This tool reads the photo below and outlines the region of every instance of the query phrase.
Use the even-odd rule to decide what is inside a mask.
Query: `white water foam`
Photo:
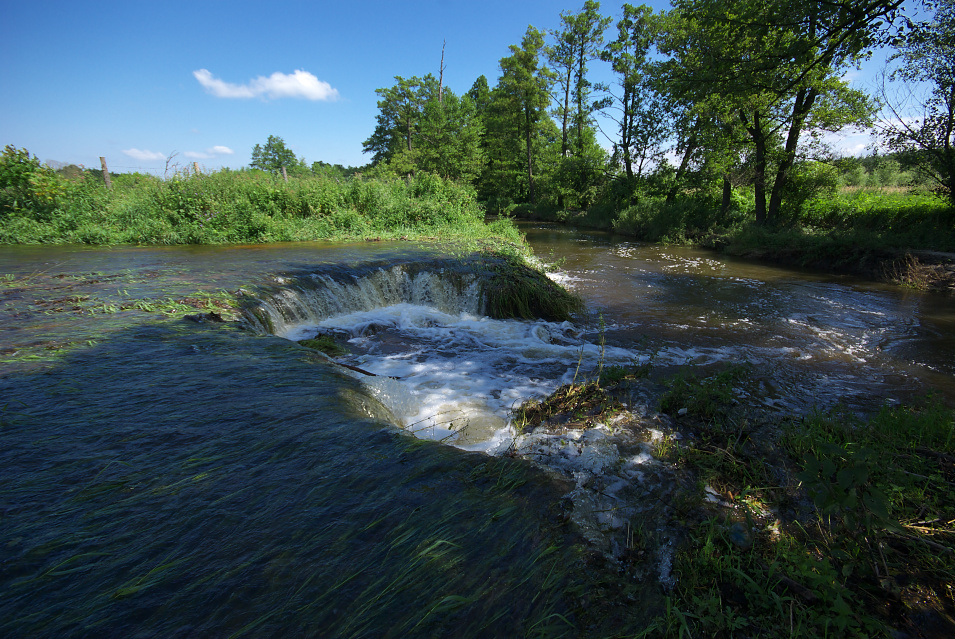
[[[528,398],[543,398],[565,382],[581,381],[596,371],[601,360],[605,366],[629,364],[643,360],[636,352],[620,348],[600,346],[580,339],[578,329],[568,322],[497,320],[468,313],[447,313],[428,306],[404,303],[338,315],[317,322],[286,327],[284,336],[297,341],[323,333],[345,335],[355,354],[342,361],[376,375],[359,377],[369,390],[396,415],[404,428],[420,437],[441,441],[466,449],[500,454],[512,446],[515,433],[510,423],[511,411]]]

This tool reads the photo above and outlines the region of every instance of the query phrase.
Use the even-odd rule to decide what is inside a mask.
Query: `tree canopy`
[[[796,197],[792,180],[811,160],[828,158],[823,136],[850,126],[871,126],[878,103],[845,79],[877,45],[888,43],[902,0],[674,0],[669,11],[657,12],[645,5],[622,4],[616,20],[603,15],[598,1],[585,0],[580,10],[561,12],[556,30],[531,27],[501,60],[496,84],[481,75],[464,95],[455,93],[430,74],[408,78],[396,75],[393,87],[380,88],[375,130],[362,146],[375,167],[400,175],[428,172],[472,183],[493,209],[520,205],[583,210],[602,200],[623,207],[643,193],[675,199],[686,194],[722,191],[721,211],[729,211],[735,189],[745,185],[753,192],[751,211],[758,224],[786,225],[805,198]],[[944,33],[942,19],[914,30],[900,54],[909,66],[897,71],[896,78],[916,77],[916,59],[934,59],[942,78],[949,45],[928,35]],[[937,110],[923,118],[943,141],[946,106],[943,81],[931,104]],[[612,82],[596,82],[591,68],[601,63],[610,67]],[[922,162],[927,148],[897,135],[892,140],[898,149],[920,146]],[[951,0],[937,0],[940,16],[950,15]]]
[[[889,76],[901,86],[894,94],[883,81],[882,96],[890,117],[881,123],[881,133],[889,148],[899,153],[904,163],[913,168],[932,184],[937,192],[955,205],[955,2],[951,0],[930,0],[927,7],[934,10],[934,16],[927,20],[912,24],[912,28],[900,38],[893,61],[900,63]]]
[[[304,166],[304,161],[300,161],[292,150],[287,148],[284,141],[281,137],[270,135],[264,146],[257,144],[253,147],[250,165],[251,167],[275,173],[281,171],[284,166],[287,170]]]

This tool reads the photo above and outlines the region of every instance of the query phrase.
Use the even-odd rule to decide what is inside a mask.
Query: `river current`
[[[500,636],[586,634],[582,614],[598,576],[582,569],[573,544],[579,521],[563,512],[574,479],[512,454],[521,444],[509,422],[511,408],[606,365],[644,363],[663,368],[722,362],[750,362],[763,382],[759,400],[774,410],[798,413],[840,402],[862,410],[935,388],[950,402],[955,395],[955,303],[952,299],[842,278],[734,261],[707,252],[639,244],[608,235],[529,224],[523,228],[539,257],[563,264],[553,276],[583,297],[588,309],[573,322],[494,320],[483,316],[472,277],[453,272],[452,259],[436,248],[394,244],[141,248],[0,247],[0,501],[0,631],[5,636]],[[123,301],[194,296],[242,289],[271,320],[256,329],[164,318],[144,305],[124,309]],[[323,356],[294,342],[321,333],[333,335],[350,350],[339,360],[372,375],[328,364]],[[628,606],[645,612],[660,604],[661,585],[652,580]],[[639,628],[639,613],[624,621]]]

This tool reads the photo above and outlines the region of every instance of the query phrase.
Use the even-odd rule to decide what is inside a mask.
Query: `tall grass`
[[[44,175],[44,180],[31,179],[26,187],[26,196],[0,206],[0,243],[173,244],[211,244],[289,241],[449,237],[475,238],[497,236],[519,243],[519,235],[511,224],[484,225],[484,214],[472,188],[425,174],[406,179],[336,179],[324,176],[292,178],[287,182],[263,172],[225,170],[209,175],[181,174],[166,180],[141,175],[117,176],[110,191],[92,177],[75,181],[47,175],[40,166],[33,175]]]
[[[755,225],[751,190],[736,190],[730,207],[724,212],[718,202],[702,193],[686,194],[669,203],[661,197],[635,196],[631,204],[619,210],[611,223],[615,232],[648,241],[689,244],[715,248],[730,247],[731,251],[743,253],[756,249],[801,254],[807,262],[843,256],[856,261],[861,254],[918,250],[955,251],[955,210],[930,193],[899,189],[870,189],[844,188],[834,192],[807,198],[783,211],[784,220],[774,227]]]
[[[800,225],[814,234],[824,234],[834,237],[861,238],[878,236],[883,244],[909,249],[955,250],[955,210],[930,193],[892,189],[843,189],[831,196],[812,200],[805,205],[800,218]]]

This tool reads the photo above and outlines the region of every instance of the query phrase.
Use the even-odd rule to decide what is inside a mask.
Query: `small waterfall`
[[[254,304],[245,309],[245,317],[259,333],[288,337],[302,325],[315,325],[330,317],[377,309],[403,303],[430,307],[445,313],[480,315],[483,307],[479,274],[465,264],[457,269],[442,267],[430,271],[427,264],[407,263],[390,266],[366,267],[348,271],[341,269],[321,272],[276,276],[272,287],[257,295]]]

